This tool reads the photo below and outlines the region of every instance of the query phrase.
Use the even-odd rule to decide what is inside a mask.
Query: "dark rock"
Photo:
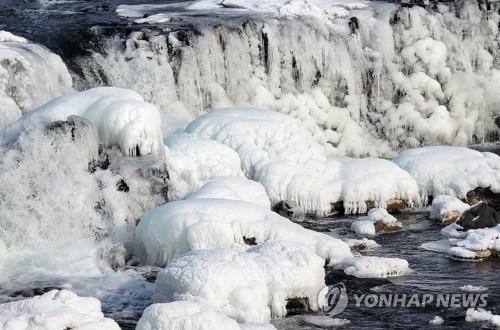
[[[117,190],[120,191],[125,192],[129,192],[130,189],[126,182],[122,179],[117,182]]]
[[[355,34],[359,29],[359,22],[357,17],[351,17],[349,23],[349,27],[352,34]]]
[[[500,194],[492,192],[490,188],[477,188],[468,192],[466,196],[466,202],[471,205],[474,205],[480,202],[485,202],[494,208],[498,211],[500,210]]]
[[[272,211],[276,212],[282,216],[287,218],[293,221],[302,221],[303,219],[303,215],[304,215],[297,203],[290,201],[280,201],[272,207]]]
[[[299,314],[304,313],[310,311],[310,307],[309,300],[307,297],[297,297],[295,298],[291,298],[287,299],[286,310],[287,308],[287,316],[290,316]]]
[[[249,246],[257,245],[256,238],[254,237],[248,238],[244,236],[243,235],[243,240],[246,245],[251,245]]]
[[[464,231],[471,229],[490,228],[494,227],[500,223],[500,214],[492,207],[485,202],[481,202],[472,207],[463,213],[459,220],[457,222],[458,225],[462,226]]]

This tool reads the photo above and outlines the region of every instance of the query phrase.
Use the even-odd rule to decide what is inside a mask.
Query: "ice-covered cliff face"
[[[164,27],[165,32],[146,30],[110,40],[105,53],[96,53],[82,62],[85,83],[91,85],[106,84],[134,89],[163,110],[166,130],[182,124],[201,111],[228,105],[250,105],[275,109],[300,119],[331,154],[364,155],[392,155],[395,149],[430,144],[463,144],[481,142],[498,138],[498,129],[492,120],[500,114],[500,81],[498,37],[498,4],[467,0],[451,4],[435,4],[432,8],[408,7],[393,4],[373,3],[362,9],[299,17],[270,15],[224,24],[200,24],[193,30],[181,30]],[[155,30],[163,23],[175,21],[168,14],[157,14],[136,21],[140,23],[155,23]]]

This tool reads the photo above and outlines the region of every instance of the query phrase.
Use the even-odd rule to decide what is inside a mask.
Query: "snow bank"
[[[199,117],[187,126],[186,131],[202,138],[212,139],[230,147],[239,154],[245,175],[262,183],[274,204],[282,200],[296,202],[305,212],[321,215],[331,214],[334,203],[342,201],[346,213],[366,212],[367,208],[366,202],[371,201],[378,207],[385,207],[388,200],[399,199],[411,202],[418,200],[418,187],[410,175],[391,162],[382,159],[368,158],[363,159],[339,158],[327,160],[328,151],[316,141],[301,125],[299,121],[283,114],[267,110],[238,108],[213,111]]]
[[[6,129],[3,133],[4,141],[16,138],[24,130],[45,123],[64,120],[73,115],[84,117],[94,124],[98,132],[100,143],[105,146],[119,146],[125,155],[134,156],[152,154],[160,154],[164,149],[162,141],[159,112],[156,107],[149,103],[145,103],[140,95],[132,91],[123,89],[107,87],[100,87],[81,92],[72,93],[56,98],[32,111]]]
[[[340,264],[336,265],[336,268],[343,269],[346,274],[355,276],[361,278],[384,278],[404,275],[410,272],[409,264],[406,260],[398,258],[387,258],[367,256],[362,256],[358,257],[352,257],[343,260]]]
[[[65,65],[59,56],[52,53],[44,47],[33,43],[24,38],[16,36],[6,31],[0,31],[0,129],[19,118],[23,114],[53,98],[69,92],[72,88],[72,79]]]
[[[234,248],[243,247],[247,244],[258,244],[271,240],[281,240],[302,243],[324,259],[329,259],[330,263],[336,263],[351,255],[348,245],[340,240],[324,234],[308,230],[269,210],[247,202],[232,200],[209,198],[207,199],[190,199],[182,201],[171,202],[150,211],[145,214],[136,228],[134,248],[135,254],[144,262],[151,264],[164,265],[171,261],[175,256],[197,249],[224,248]]]
[[[374,236],[377,231],[388,231],[400,229],[402,225],[396,218],[391,215],[384,209],[379,208],[371,209],[365,217],[361,217],[352,223],[351,228],[355,233],[359,235]]]
[[[142,316],[137,325],[136,330],[210,330],[214,329],[241,330],[236,322],[220,312],[213,310],[210,306],[188,301],[177,301],[171,303],[153,304],[145,309]]]
[[[239,155],[229,147],[216,141],[197,137],[192,135],[181,133],[169,135],[164,141],[168,148],[167,153],[167,161],[172,171],[172,179],[179,181],[182,180],[186,186],[183,192],[179,197],[182,198],[189,193],[196,191],[205,183],[218,177],[227,176],[243,176]]]
[[[465,199],[468,192],[478,187],[489,188],[495,193],[500,192],[500,157],[491,153],[482,153],[468,148],[445,146],[435,146],[433,147],[427,147],[411,149],[401,152],[394,162],[409,173],[417,181],[422,195],[427,196],[448,195],[455,196],[461,199]]]
[[[207,183],[187,198],[192,199],[201,199],[212,198],[245,201],[259,206],[268,209],[271,207],[270,201],[264,188],[259,182],[249,180],[244,177],[220,177]]]
[[[101,305],[98,299],[92,298],[80,297],[72,292],[65,290],[53,290],[40,296],[3,304],[0,305],[0,328],[7,330],[36,329],[67,330],[65,329],[91,329],[114,330],[121,328],[111,319],[105,318],[101,310]]]
[[[469,308],[466,313],[466,319],[465,317],[466,322],[483,322],[487,321],[486,327],[491,328],[500,328],[500,315],[495,315],[490,312],[485,310],[481,308],[473,309],[474,308]]]
[[[443,224],[448,224],[457,220],[461,216],[463,212],[470,208],[470,205],[463,202],[456,197],[443,195],[439,195],[433,198],[432,205],[431,213],[430,215],[431,219],[436,219],[440,220]]]
[[[272,317],[284,317],[287,312],[286,307],[288,298],[307,298],[311,310],[318,310],[318,294],[325,287],[324,280],[324,260],[299,244],[274,241],[253,247],[245,251],[227,250],[205,250],[195,251],[175,259],[163,270],[158,274],[154,297],[156,301],[188,300],[206,303],[239,322],[250,323],[268,323]]]

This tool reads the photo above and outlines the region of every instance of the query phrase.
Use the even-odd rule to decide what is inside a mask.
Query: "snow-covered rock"
[[[340,240],[324,234],[308,230],[269,210],[247,202],[234,200],[208,198],[204,199],[190,199],[168,203],[150,211],[145,214],[136,228],[134,247],[135,254],[144,262],[151,264],[165,265],[176,256],[197,249],[224,248],[235,248],[247,245],[258,244],[271,240],[280,240],[301,243],[309,247],[311,251],[325,259],[329,259],[330,263],[336,263],[351,255],[348,245]]]
[[[429,322],[430,325],[434,325],[438,326],[443,324],[444,323],[444,319],[439,316],[436,316],[431,320]]]
[[[482,308],[469,308],[466,313],[466,319],[465,317],[466,322],[486,322],[486,327],[491,328],[500,328],[500,315],[495,315],[490,312]]]
[[[205,183],[218,177],[225,176],[243,176],[239,154],[227,146],[214,140],[205,139],[184,133],[170,134],[165,139],[165,143],[168,147],[167,154],[167,161],[172,171],[172,179],[178,181],[183,181],[185,186],[179,194],[179,198],[183,198],[186,195],[197,190]],[[177,185],[180,190],[181,183]]]
[[[210,198],[234,200],[238,200],[248,202],[259,206],[268,209],[271,207],[269,198],[263,186],[258,182],[246,179],[245,177],[227,176],[229,177],[219,177],[207,183],[198,190],[189,196],[188,199],[205,199]]]
[[[23,130],[56,121],[65,121],[69,116],[76,115],[88,119],[97,129],[100,144],[106,147],[118,146],[124,155],[133,156],[164,153],[162,140],[160,115],[158,109],[151,104],[145,102],[140,95],[130,90],[108,87],[100,87],[81,92],[75,92],[56,98],[45,104],[33,110],[5,129],[0,135],[4,142],[16,138]]]
[[[409,264],[406,260],[398,258],[387,258],[368,256],[360,256],[345,259],[339,264],[335,268],[343,269],[346,274],[355,276],[361,278],[383,278],[394,277],[404,275],[410,272]]]
[[[346,213],[367,212],[367,202],[373,203],[375,207],[385,207],[388,200],[401,199],[410,203],[418,200],[418,186],[408,173],[389,161],[381,159],[369,158],[362,159],[342,158],[327,159],[328,148],[321,145],[303,128],[298,120],[280,113],[266,110],[243,108],[232,108],[212,111],[199,117],[187,126],[186,132],[207,139],[213,139],[230,147],[239,154],[246,177],[262,182],[273,204],[283,201],[296,202],[305,212],[321,215],[332,213],[335,203],[342,202]]]
[[[298,298],[305,299],[308,308],[314,311],[318,309],[318,295],[324,287],[324,260],[303,246],[288,242],[272,241],[241,251],[225,249],[199,250],[177,258],[171,262],[158,274],[154,296],[155,301],[162,302],[185,300],[206,303],[239,322],[250,323],[267,323],[273,317],[284,317],[287,313],[286,305],[289,299]]]
[[[460,225],[453,223],[443,229],[441,232],[444,236],[449,237],[449,248],[445,251],[453,258],[464,260],[483,260],[497,255],[500,251],[500,225],[492,228],[471,229],[464,231]]]
[[[454,196],[439,195],[434,197],[432,203],[432,207],[430,215],[431,219],[435,219],[439,220],[443,224],[449,224],[456,221],[461,216],[463,212],[471,207]]]
[[[378,208],[374,208],[368,212],[367,216],[361,217],[352,223],[351,228],[355,233],[361,236],[374,236],[377,232],[384,231],[393,231],[402,228],[402,224],[398,222],[396,218],[391,215],[384,209]]]
[[[161,303],[151,305],[145,309],[141,318],[138,322],[136,329],[139,330],[208,330],[217,329],[240,330],[238,323],[220,312],[216,311],[207,305],[189,301],[177,301],[169,303]]]
[[[22,300],[0,304],[0,328],[6,330],[40,329],[63,330],[69,329],[82,330],[98,329],[101,330],[117,330],[121,328],[111,319],[105,318],[101,310],[101,305],[98,299],[87,297],[80,297],[71,291],[63,290],[53,290],[42,295]]]
[[[435,146],[411,149],[401,152],[394,162],[407,171],[417,182],[423,197],[429,196],[448,195],[454,196],[461,199],[465,199],[468,192],[480,187],[490,189],[496,193],[500,192],[500,157],[491,153],[483,153],[467,148],[447,146]]]
[[[44,47],[31,42],[24,38],[16,36],[6,31],[0,31],[0,129],[21,117],[25,113],[55,97],[65,94],[72,90],[72,79],[65,65],[59,56],[54,54]]]

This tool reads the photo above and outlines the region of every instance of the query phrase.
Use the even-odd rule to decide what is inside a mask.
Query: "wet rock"
[[[296,222],[300,222],[304,220],[304,214],[298,204],[294,202],[290,201],[280,201],[272,207],[272,211],[273,211],[279,214],[284,217]]]
[[[287,316],[290,316],[310,311],[309,299],[306,297],[294,297],[296,298],[291,298],[287,299],[286,310],[287,308]]]
[[[466,196],[466,202],[471,205],[476,204],[480,202],[487,202],[491,206],[497,210],[500,210],[500,194],[492,192],[490,188],[477,188],[468,192]]]
[[[469,209],[465,211],[457,222],[463,229],[465,231],[470,229],[489,228],[495,227],[496,225],[500,224],[500,214],[492,207],[484,202],[482,202],[475,205]]]

